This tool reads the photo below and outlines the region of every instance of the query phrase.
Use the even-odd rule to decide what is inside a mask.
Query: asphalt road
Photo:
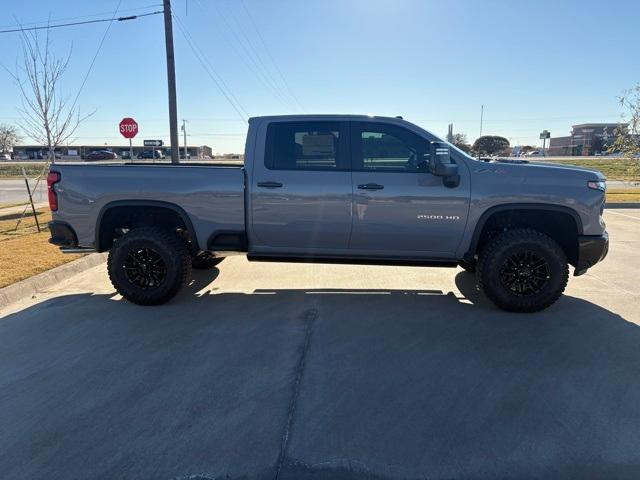
[[[178,478],[271,479],[640,478],[640,210],[609,210],[605,213],[612,241],[609,257],[585,276],[571,279],[566,295],[548,310],[528,316],[499,312],[476,291],[472,275],[453,269],[267,264],[251,264],[241,257],[225,259],[218,270],[197,274],[192,285],[170,304],[159,307],[137,307],[115,296],[100,265],[39,296],[0,312],[0,477],[7,479],[163,479]]]
[[[29,197],[27,192],[25,183],[23,179],[0,179],[0,204],[27,202]],[[34,179],[30,179],[30,183],[32,190],[33,199],[35,203],[47,202],[47,188],[46,181],[41,181],[36,189]]]

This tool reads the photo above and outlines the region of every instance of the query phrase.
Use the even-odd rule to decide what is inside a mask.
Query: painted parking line
[[[607,209],[607,213],[611,213],[612,214],[621,216],[629,218],[640,221],[640,217],[636,217],[631,215],[625,214],[619,212],[608,210]]]

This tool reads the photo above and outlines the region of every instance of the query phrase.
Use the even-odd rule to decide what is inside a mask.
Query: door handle
[[[384,186],[379,184],[373,183],[368,183],[366,184],[359,184],[357,188],[363,190],[380,190],[384,189]]]
[[[280,188],[284,185],[282,183],[273,181],[266,181],[264,182],[258,182],[257,185],[258,187],[267,188]]]

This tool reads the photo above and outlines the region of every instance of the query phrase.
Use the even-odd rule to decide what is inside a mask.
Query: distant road
[[[24,202],[28,201],[28,196],[24,180],[20,179],[0,179],[0,204]],[[47,192],[46,181],[43,179],[38,187],[37,191],[34,189],[36,180],[30,179],[30,183],[34,202],[38,203],[47,202]]]

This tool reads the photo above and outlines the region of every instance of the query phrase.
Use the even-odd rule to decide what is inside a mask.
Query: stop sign
[[[126,117],[128,118],[123,118],[119,124],[120,133],[126,138],[130,139],[135,137],[138,132],[138,125],[136,121],[132,118]]]

